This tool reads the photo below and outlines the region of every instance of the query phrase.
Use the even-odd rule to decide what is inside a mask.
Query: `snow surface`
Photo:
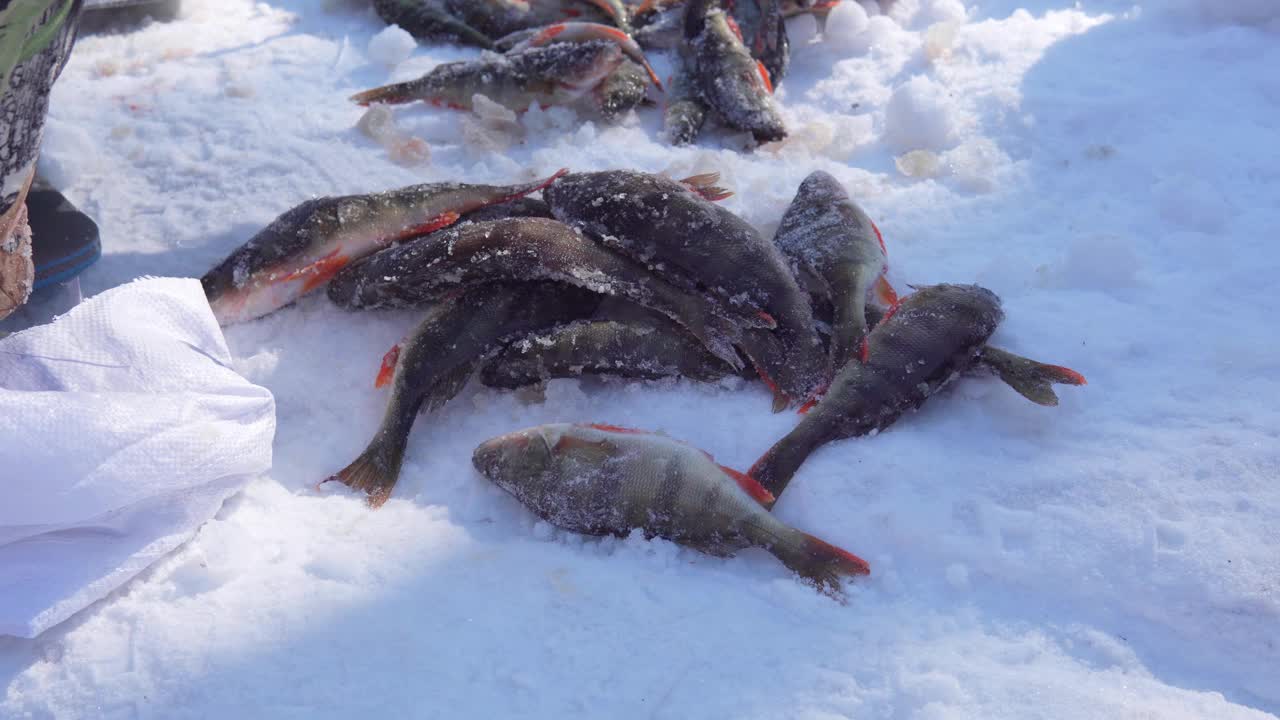
[[[843,607],[801,585],[763,551],[716,560],[662,541],[582,539],[547,527],[469,467],[470,450],[483,438],[540,422],[595,421],[663,430],[745,468],[796,419],[771,413],[760,384],[552,382],[543,401],[473,386],[440,413],[419,419],[395,497],[376,514],[347,493],[316,494],[309,487],[356,456],[378,424],[386,397],[371,387],[383,352],[415,322],[413,312],[346,314],[319,294],[269,318],[227,332],[239,371],[274,391],[279,411],[274,471],[234,499],[191,542],[127,588],[32,642],[0,638],[0,718],[328,717],[981,718],[1263,717],[1280,711],[1280,360],[1277,228],[1280,223],[1280,3],[1056,0],[898,0],[889,18],[836,9],[830,26],[855,35],[823,40],[809,17],[779,96],[792,138],[745,154],[743,136],[719,131],[681,150],[661,145],[659,112],[647,109],[606,127],[560,110],[527,113],[503,155],[461,143],[464,114],[418,106],[396,108],[396,125],[430,145],[430,163],[400,164],[355,126],[362,113],[346,96],[476,52],[423,45],[392,71],[366,54],[382,25],[360,2],[185,0],[179,21],[80,41],[54,93],[44,167],[101,224],[106,255],[83,279],[91,293],[143,274],[198,276],[280,212],[309,197],[446,179],[511,183],[569,166],[578,171],[623,165],[681,176],[718,169],[737,194],[725,204],[770,233],[803,176],[820,167],[839,178],[884,231],[895,284],[980,281],[1002,294],[1008,316],[994,340],[1010,350],[1080,369],[1091,384],[1062,390],[1059,408],[1035,407],[992,379],[966,379],[881,435],[828,445],[809,460],[775,510],[786,521],[868,558],[874,568]],[[894,160],[915,149],[935,154],[936,172],[905,176]]]

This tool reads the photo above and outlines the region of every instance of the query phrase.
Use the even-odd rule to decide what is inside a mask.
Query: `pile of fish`
[[[787,133],[773,91],[787,72],[790,48],[784,18],[807,12],[823,19],[837,0],[648,0],[633,6],[618,0],[374,0],[374,7],[386,22],[400,26],[420,39],[477,46],[488,50],[479,59],[442,64],[418,79],[374,88],[351,97],[360,105],[423,102],[442,107],[473,110],[478,94],[512,111],[522,112],[534,106],[589,104],[608,120],[647,101],[649,85],[666,92],[664,134],[675,145],[694,141],[708,117],[717,117],[724,126],[749,133],[759,142],[781,140]],[[645,50],[674,50],[674,75],[665,89],[646,57]]]
[[[364,452],[332,478],[366,494],[372,507],[385,503],[397,482],[410,431],[418,415],[444,406],[477,374],[485,385],[511,389],[589,373],[646,379],[681,377],[710,382],[732,375],[759,378],[773,393],[773,411],[799,406],[804,418],[745,474],[718,465],[702,452],[662,436],[600,425],[551,425],[489,440],[474,452],[474,466],[553,525],[586,534],[624,534],[635,528],[719,555],[748,546],[763,547],[822,590],[837,594],[841,575],[868,573],[866,562],[774,520],[767,512],[811,452],[827,443],[884,429],[963,373],[988,370],[1039,405],[1057,404],[1051,384],[1084,384],[1084,378],[1069,369],[1037,362],[987,345],[1003,314],[996,294],[975,285],[930,285],[900,299],[886,280],[887,254],[879,229],[833,177],[819,170],[803,180],[772,241],[717,202],[729,195],[714,173],[679,180],[630,170],[572,173],[562,170],[549,177],[516,185],[421,184],[374,194],[312,199],[288,210],[201,279],[214,313],[223,325],[263,316],[323,286],[332,302],[346,309],[423,308],[418,327],[385,355],[375,385],[392,387],[383,421]]]

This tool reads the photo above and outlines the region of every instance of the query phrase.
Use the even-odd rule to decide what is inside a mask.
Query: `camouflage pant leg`
[[[31,262],[30,233],[26,225],[24,201],[34,170],[52,86],[63,66],[75,39],[82,0],[0,0],[0,319],[25,302],[31,290],[34,270]]]

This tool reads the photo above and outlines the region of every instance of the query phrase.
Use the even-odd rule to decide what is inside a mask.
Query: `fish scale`
[[[473,464],[483,474],[551,524],[567,530],[596,535],[625,535],[638,528],[649,537],[662,537],[712,554],[727,555],[750,546],[762,547],[825,592],[839,594],[841,577],[869,573],[865,561],[782,523],[748,493],[759,489],[755,482],[718,466],[707,453],[664,436],[607,426],[551,424],[516,432],[483,442],[473,454]]]

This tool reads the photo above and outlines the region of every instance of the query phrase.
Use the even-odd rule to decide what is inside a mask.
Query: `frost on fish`
[[[680,287],[717,296],[729,304],[764,314],[776,325],[776,330],[759,329],[743,332],[742,346],[763,377],[793,401],[801,401],[821,383],[825,365],[808,302],[779,250],[742,219],[676,180],[631,170],[568,174],[543,194],[556,218],[581,228],[642,263]]]
[[[823,592],[840,597],[843,576],[869,574],[869,566],[862,559],[788,526],[767,511],[774,499],[749,476],[717,464],[709,454],[662,435],[605,425],[554,424],[514,432],[482,443],[473,454],[473,464],[481,473],[550,524],[571,531],[596,535],[625,535],[638,528],[648,536],[665,538],[715,555],[728,555],[747,547],[762,547]]]
[[[386,356],[393,362],[392,388],[383,420],[366,450],[352,463],[331,478],[368,494],[370,505],[378,506],[387,499],[396,483],[409,434],[420,411],[429,412],[441,408],[459,392],[483,361],[513,338],[532,332],[543,331],[590,314],[601,297],[582,289],[547,283],[521,283],[513,284],[489,284],[449,298],[429,308],[418,326]]]
[[[868,296],[886,268],[886,255],[878,230],[870,218],[848,195],[841,184],[827,172],[815,171],[802,182],[777,231],[774,241],[791,262],[801,282],[833,308],[833,337],[830,355],[833,370],[837,370],[851,360],[858,344],[868,332],[865,315]]]
[[[1003,317],[999,299],[992,291],[975,285],[936,285],[922,288],[903,299],[897,309],[867,336],[865,361],[847,363],[835,378],[826,394],[793,431],[772,447],[752,468],[751,474],[776,495],[780,495],[806,458],[820,446],[838,439],[863,435],[890,426],[906,411],[916,409],[943,386],[974,365],[984,345]]]
[[[759,143],[783,139],[787,133],[777,104],[773,96],[767,70],[752,55],[733,30],[727,15],[721,9],[713,9],[698,17],[691,7],[686,19],[686,41],[702,97],[729,126],[750,132]]]
[[[582,43],[565,43],[533,48],[508,55],[485,53],[479,59],[442,64],[416,80],[393,84],[358,93],[351,98],[359,104],[384,103],[402,103],[420,100],[439,106],[472,110],[475,96],[480,95],[518,113],[536,105],[545,107],[570,103],[592,90],[623,61],[622,50],[613,42],[591,41]]]
[[[593,319],[577,322],[548,332],[531,335],[506,348],[484,367],[480,379],[488,386],[515,388],[543,382],[550,379],[578,377],[584,374],[613,375],[627,378],[652,379],[680,376],[709,383],[734,373],[734,369],[710,353],[684,329],[662,315],[650,312],[630,313],[623,319],[608,319],[598,312]]]
[[[621,296],[664,313],[694,333],[714,354],[737,367],[740,363],[731,345],[741,336],[743,326],[764,325],[753,313],[718,304],[699,294],[688,293],[649,272],[646,268],[601,246],[567,225],[543,218],[514,218],[481,223],[469,223],[388,249],[337,275],[329,286],[329,298],[338,304],[349,308],[404,307],[431,302],[460,287],[490,282],[524,280],[550,280],[564,282],[603,294]]]
[[[643,67],[628,59],[624,59],[612,73],[603,80],[597,88],[594,96],[595,104],[601,115],[607,120],[614,120],[639,105],[645,100],[649,82],[649,77]]]
[[[664,111],[663,134],[665,140],[673,145],[683,145],[691,143],[701,131],[707,116],[708,108],[698,89],[696,79],[693,75],[694,68],[683,49],[676,58],[666,97],[667,104]]]

